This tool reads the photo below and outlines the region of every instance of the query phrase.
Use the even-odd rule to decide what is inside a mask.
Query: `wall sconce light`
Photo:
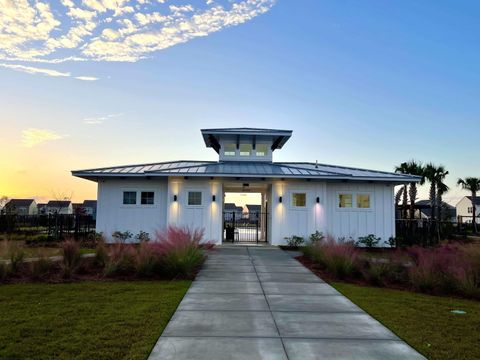
[[[282,203],[282,199],[283,200],[281,195],[279,198],[279,203]]]
[[[215,202],[216,201],[216,197],[214,194],[212,197],[212,202]]]
[[[316,199],[316,203],[320,203],[320,199],[317,195]]]
[[[177,201],[177,197],[176,193],[173,197],[173,201],[176,202]]]

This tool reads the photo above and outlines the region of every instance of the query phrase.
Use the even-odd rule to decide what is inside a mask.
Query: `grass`
[[[87,282],[67,284],[34,284],[0,285],[0,307],[2,314],[0,318],[0,359],[23,359],[27,358],[46,359],[145,359],[148,355],[190,285],[190,281],[151,281],[149,282]]]
[[[337,282],[332,284],[335,288],[386,326],[429,359],[480,359],[480,349],[478,345],[480,317],[480,302],[454,298],[433,296],[405,291],[370,287]],[[467,311],[466,315],[455,315],[449,311],[456,309]]]

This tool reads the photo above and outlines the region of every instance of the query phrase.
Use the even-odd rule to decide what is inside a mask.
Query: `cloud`
[[[87,125],[96,125],[101,124],[105,121],[113,118],[123,116],[123,113],[117,113],[113,114],[109,114],[104,116],[93,117],[85,118],[83,119],[83,123]]]
[[[36,146],[45,142],[50,141],[62,139],[69,136],[67,135],[62,135],[49,130],[43,129],[29,128],[22,131],[22,146],[30,148]]]
[[[0,0],[0,60],[11,62],[41,62],[53,64],[76,61],[112,61],[135,62],[163,49],[220,31],[226,28],[243,24],[269,11],[275,4],[277,0],[207,0],[194,5],[183,2],[174,4],[163,0],[88,0],[79,1],[62,0],[55,7],[43,0]]]
[[[0,67],[2,67],[14,70],[31,74],[40,74],[53,77],[70,77],[72,73],[68,72],[62,72],[55,70],[22,65],[18,64],[14,64],[0,63]],[[88,81],[94,81],[99,79],[97,77],[87,76],[75,76],[74,78],[79,80]]]

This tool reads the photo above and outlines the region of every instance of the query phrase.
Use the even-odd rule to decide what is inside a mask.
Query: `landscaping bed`
[[[125,282],[112,281],[108,282],[86,282],[66,284],[30,284],[0,285],[0,307],[2,311],[0,318],[0,358],[5,359],[74,359],[146,359],[190,285],[190,281],[147,281]]]

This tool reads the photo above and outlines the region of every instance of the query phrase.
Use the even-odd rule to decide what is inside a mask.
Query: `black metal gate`
[[[244,213],[232,211],[223,212],[223,217],[224,225],[223,230],[224,238],[224,242],[255,243],[267,242],[267,219],[268,217],[266,212],[258,212]]]

